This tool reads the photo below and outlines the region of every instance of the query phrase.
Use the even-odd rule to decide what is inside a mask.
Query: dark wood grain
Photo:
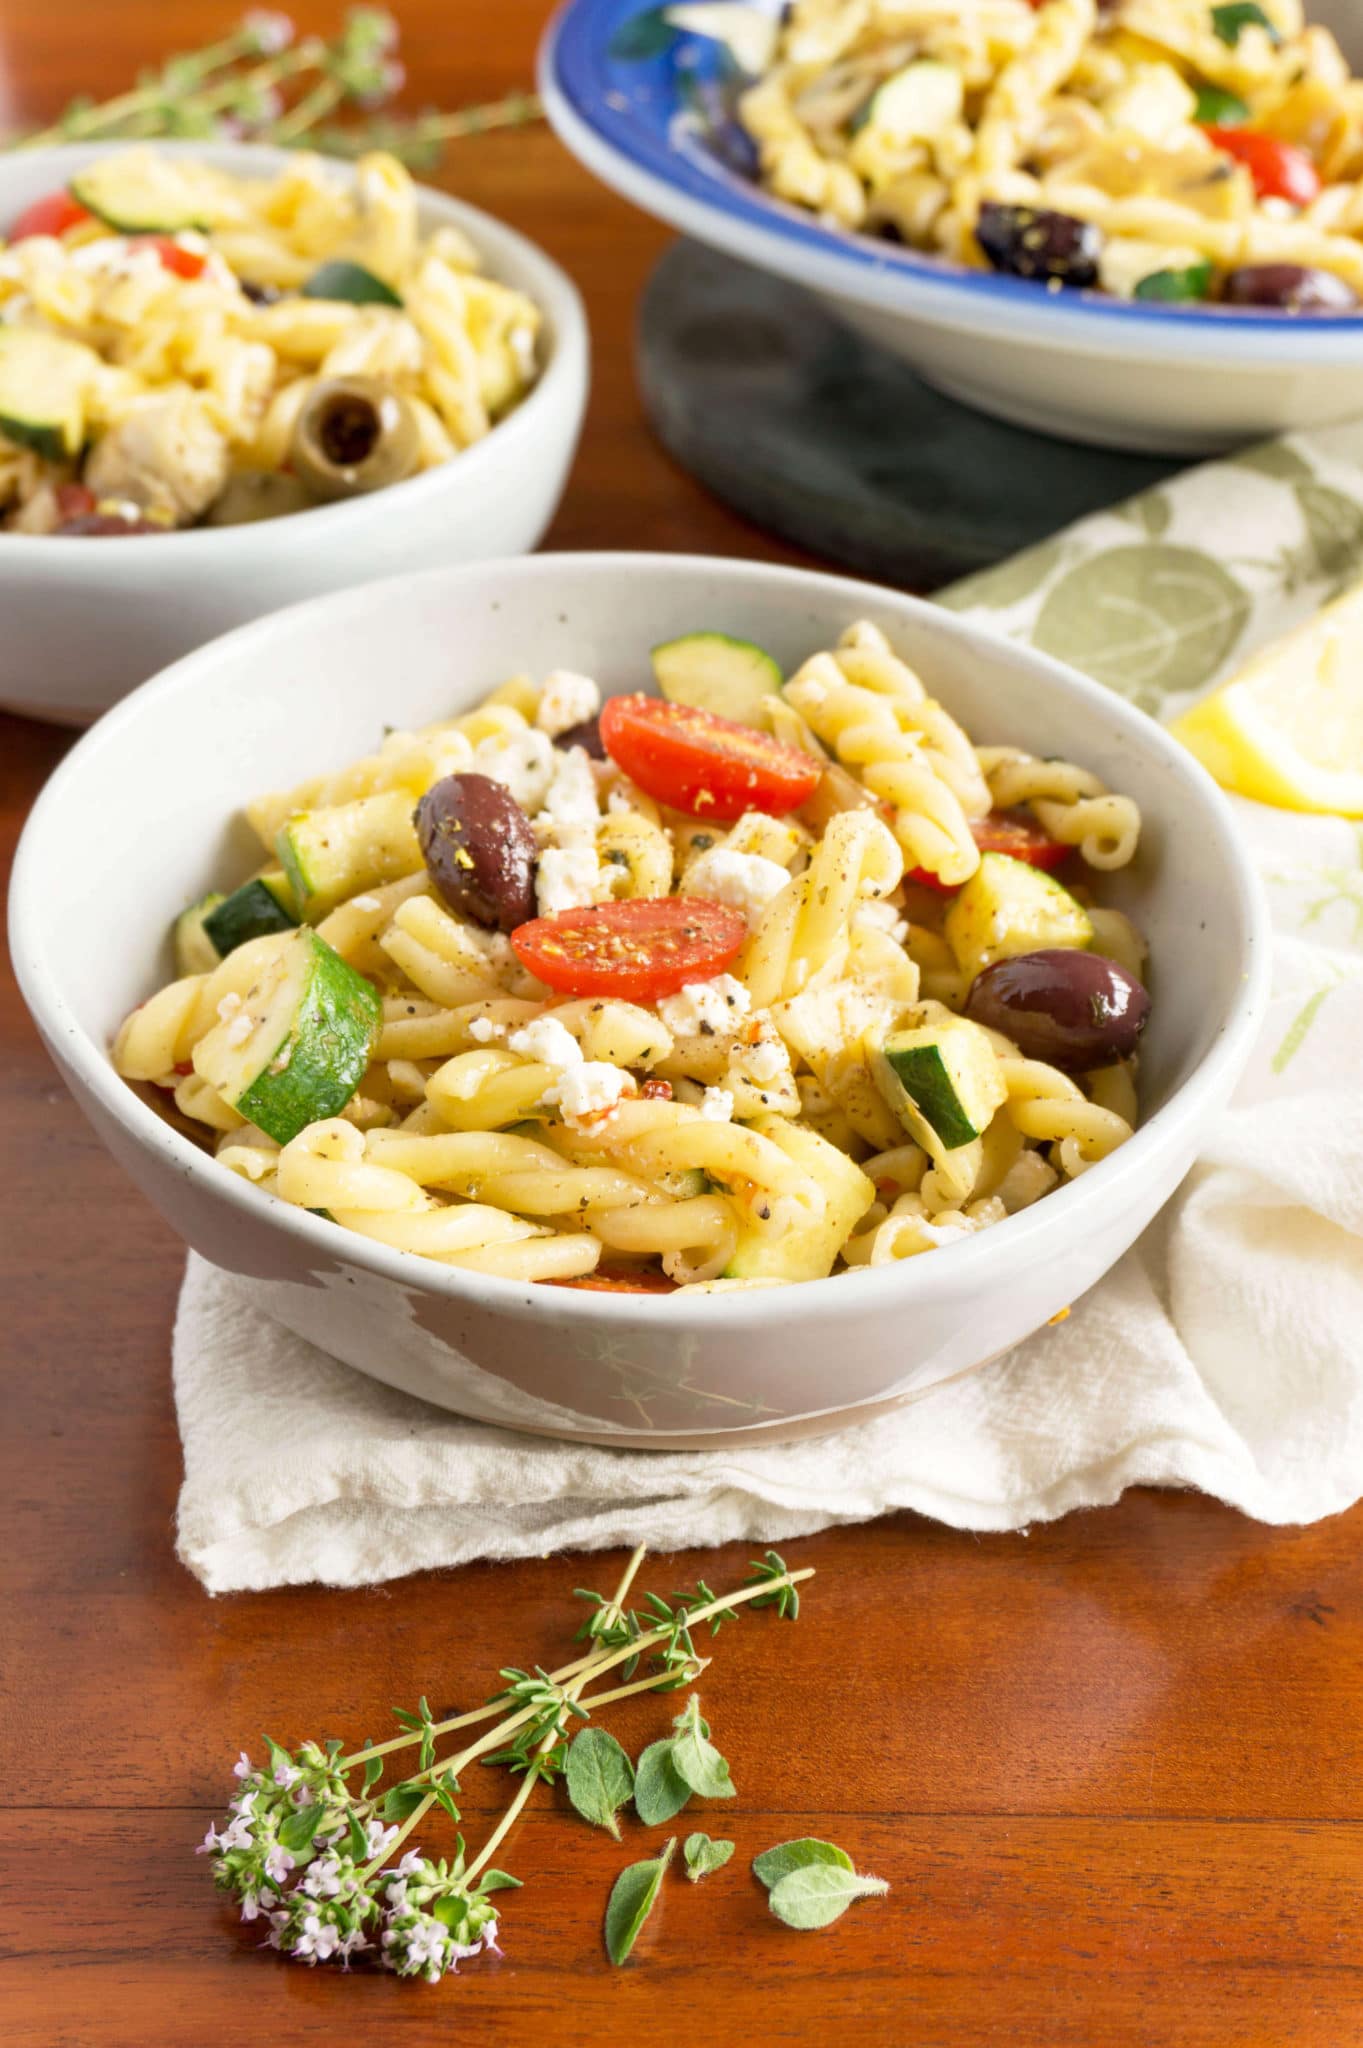
[[[179,1465],[168,1379],[168,1342],[181,1261],[176,1241],[108,1161],[60,1087],[6,974],[0,982],[0,1276],[3,1335],[0,1867],[10,1881],[0,1931],[0,2032],[9,2048],[179,2048],[179,2044],[444,2043],[469,2026],[484,2040],[821,2041],[970,2048],[999,2041],[1031,2047],[1338,2048],[1363,2036],[1363,1512],[1308,1530],[1266,1531],[1198,1497],[1144,1494],[1025,1536],[970,1538],[904,1516],[798,1546],[820,1572],[796,1631],[756,1618],[723,1636],[706,1694],[741,1792],[719,1826],[740,1844],[733,1865],[698,1888],[674,1881],[627,1971],[609,1971],[598,1938],[609,1879],[643,1838],[619,1848],[543,1798],[507,1860],[531,1882],[505,1914],[505,1956],[438,1990],[289,1969],[261,1955],[215,1899],[191,1848],[222,1801],[230,1759],[266,1725],[288,1740],[326,1728],[361,1736],[423,1686],[440,1702],[476,1697],[501,1662],[553,1657],[564,1637],[566,1589],[585,1571],[604,1582],[617,1560],[479,1567],[352,1594],[293,1591],[210,1602],[173,1561],[172,1526]],[[656,546],[791,558],[706,498],[647,438],[631,378],[632,308],[663,235],[593,184],[540,132],[461,146],[445,181],[541,240],[583,285],[596,345],[594,398],[583,446],[551,546]],[[220,30],[227,15],[211,5],[69,0],[0,13],[0,114],[39,120],[77,89],[112,91],[152,54]],[[541,10],[529,0],[452,7],[408,0],[404,36],[416,100],[450,104],[528,81]],[[796,1936],[772,1924],[746,1866],[759,1847],[807,1830],[833,1835],[894,1888],[825,1934]],[[69,742],[51,729],[0,719],[0,850],[6,863],[26,805]],[[620,1712],[621,1737],[639,1743],[664,1728],[666,1707],[645,1701]],[[666,1562],[662,1580],[741,1570],[741,1552]],[[492,1781],[472,1779],[469,1812],[491,1812]]]

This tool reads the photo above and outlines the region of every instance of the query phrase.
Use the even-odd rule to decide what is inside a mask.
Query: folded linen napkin
[[[662,1548],[789,1537],[907,1506],[966,1529],[1008,1529],[1113,1500],[1132,1483],[1196,1486],[1267,1522],[1306,1522],[1340,1510],[1363,1494],[1363,824],[1236,804],[1246,846],[1267,882],[1276,928],[1273,1003],[1248,1073],[1191,1176],[1135,1248],[1072,1312],[995,1363],[897,1412],[816,1442],[680,1453],[609,1450],[531,1439],[457,1418],[370,1381],[268,1320],[243,1286],[191,1256],[175,1330],[174,1379],[185,1457],[178,1553],[211,1592],[305,1581],[359,1585],[433,1565],[647,1541]],[[1283,439],[1195,469],[946,592],[942,601],[1064,658],[1164,718],[1196,700],[1253,648],[1308,614],[1363,568],[1363,423]]]

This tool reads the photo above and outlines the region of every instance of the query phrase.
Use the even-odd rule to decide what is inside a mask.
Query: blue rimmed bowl
[[[591,172],[642,208],[738,258],[808,288],[856,328],[910,363],[938,388],[999,417],[1078,441],[1192,455],[1284,430],[1333,422],[1363,412],[1363,315],[1301,316],[1218,307],[1136,305],[1077,290],[1058,293],[837,228],[766,194],[757,183],[755,153],[735,115],[736,100],[782,0],[697,0],[667,7],[650,0],[567,0],[547,30],[539,60],[539,87],[557,134]]]

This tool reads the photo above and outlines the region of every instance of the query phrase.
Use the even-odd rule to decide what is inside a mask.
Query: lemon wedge
[[[1265,803],[1292,810],[1363,816],[1363,583],[1282,638],[1262,649],[1233,677],[1171,724],[1171,729],[1223,787]]]

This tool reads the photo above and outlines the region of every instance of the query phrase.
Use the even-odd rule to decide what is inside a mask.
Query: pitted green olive
[[[204,524],[217,527],[257,522],[307,509],[315,501],[297,478],[279,472],[243,471],[232,476],[205,515]]]
[[[420,462],[420,435],[416,415],[404,397],[379,380],[361,375],[321,380],[309,395],[295,422],[290,447],[290,462],[299,481],[314,499],[333,500],[366,493],[395,483],[413,474]]]

